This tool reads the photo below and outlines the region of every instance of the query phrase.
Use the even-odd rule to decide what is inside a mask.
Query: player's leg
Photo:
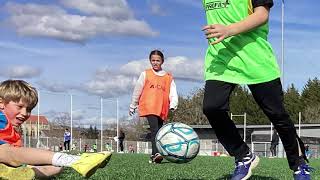
[[[58,167],[50,165],[45,165],[43,166],[29,166],[27,167],[32,168],[35,173],[35,177],[39,179],[47,179],[56,175],[60,174],[63,170],[63,168],[62,167]]]
[[[72,167],[83,176],[88,177],[92,175],[96,170],[98,168],[102,166],[107,162],[108,162],[111,156],[111,152],[99,153],[84,154],[80,156],[71,155],[63,153],[58,153],[60,152],[55,153],[50,151],[40,149],[19,147],[19,148],[8,145],[0,145],[0,162],[16,167],[24,164],[35,165],[52,165],[60,167]]]
[[[235,87],[235,84],[228,83],[220,81],[210,80],[206,81],[205,88],[203,104],[203,111],[209,121],[209,122],[214,130],[219,141],[224,147],[230,155],[236,157],[236,159],[241,159],[249,150],[248,146],[244,142],[237,129],[234,123],[230,118],[228,114],[229,108],[229,98],[231,93]]]
[[[250,177],[252,169],[256,167],[259,161],[259,158],[253,154],[251,152],[249,148],[240,135],[234,123],[230,118],[228,114],[229,108],[229,98],[231,93],[236,85],[234,84],[218,81],[211,80],[206,82],[204,95],[203,106],[203,111],[207,118],[208,118],[209,122],[214,130],[219,141],[224,147],[228,152],[231,155],[235,157],[235,161],[236,167],[232,177],[233,180],[240,179],[245,179]]]
[[[71,140],[67,141],[67,151],[70,151],[70,141]]]
[[[67,141],[64,141],[64,149],[66,152],[67,148]]]
[[[119,141],[120,147],[120,151],[123,152],[124,152],[123,139],[122,139],[120,140]]]
[[[273,124],[279,135],[283,144],[287,157],[289,165],[292,170],[297,172],[297,171],[309,174],[309,169],[306,165],[305,160],[306,158],[304,153],[305,153],[304,145],[300,138],[297,135],[294,125],[284,107],[283,101],[284,101],[282,86],[279,78],[265,83],[250,85],[249,87],[255,100]]]
[[[271,154],[270,158],[271,157],[275,157],[276,155],[275,151],[276,153],[276,145],[272,143],[271,144],[270,148]]]
[[[156,146],[155,138],[158,131],[162,126],[163,125],[163,121],[157,116],[153,115],[150,115],[146,116],[147,121],[148,120],[150,128],[151,133],[150,133],[152,148],[152,153],[150,157],[149,163],[162,163],[160,162],[164,159],[163,158],[159,153]]]
[[[54,154],[55,153],[50,151],[39,149],[34,148],[14,147],[7,144],[6,144],[0,146],[0,162],[4,163],[11,166],[16,167],[20,166],[24,164],[39,165],[47,165],[52,163],[52,159]]]

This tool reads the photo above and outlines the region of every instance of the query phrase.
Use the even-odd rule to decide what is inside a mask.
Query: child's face
[[[23,123],[29,118],[31,113],[31,109],[29,109],[25,103],[20,100],[19,102],[10,101],[9,103],[0,102],[0,105],[4,114],[5,114],[13,126],[17,127],[21,125]]]
[[[161,65],[163,64],[163,60],[162,60],[161,56],[157,55],[152,55],[150,59],[151,67],[152,65],[153,70],[157,71],[161,70]]]

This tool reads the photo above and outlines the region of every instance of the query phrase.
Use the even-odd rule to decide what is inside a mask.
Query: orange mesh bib
[[[146,72],[145,83],[139,101],[139,116],[154,115],[155,115],[159,116],[162,120],[166,120],[168,115],[169,107],[169,98],[170,88],[172,80],[172,76],[171,75],[167,73],[163,76],[159,76],[154,73],[152,69],[147,69]]]

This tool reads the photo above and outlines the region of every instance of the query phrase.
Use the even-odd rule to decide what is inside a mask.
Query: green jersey
[[[267,41],[268,29],[268,23],[267,23],[248,32],[227,38],[218,44],[212,45],[209,44],[206,54],[205,61],[205,80],[216,80],[238,84],[256,84],[270,81],[280,77],[279,68],[274,54],[270,44]],[[220,24],[227,25],[238,22],[244,19],[254,12],[253,11],[251,0],[203,0],[203,5],[206,12],[207,24]],[[214,39],[210,39],[208,43],[213,42]]]

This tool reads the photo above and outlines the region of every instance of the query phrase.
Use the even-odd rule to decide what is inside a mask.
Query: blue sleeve
[[[4,114],[2,113],[0,113],[0,129],[4,129],[7,125],[7,123],[8,123],[6,118]]]

